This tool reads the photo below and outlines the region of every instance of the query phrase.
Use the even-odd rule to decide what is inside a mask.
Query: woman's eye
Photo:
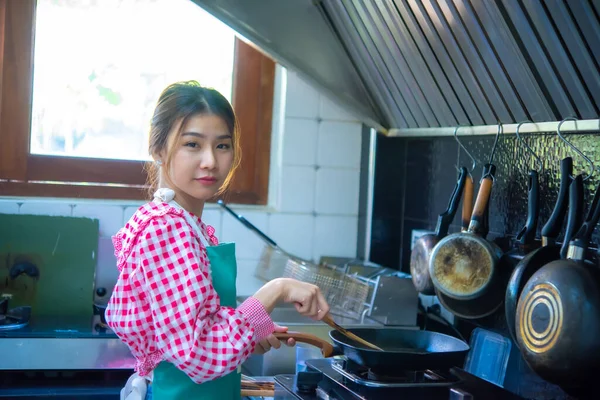
[[[200,146],[197,143],[193,142],[189,142],[184,145],[187,147],[196,148]]]
[[[218,149],[222,149],[227,150],[225,149],[230,149],[231,146],[228,144],[226,144],[222,143],[217,146]]]

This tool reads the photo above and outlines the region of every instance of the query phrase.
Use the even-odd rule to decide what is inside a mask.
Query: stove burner
[[[367,375],[367,379],[380,382],[414,382],[422,380],[422,372],[416,371],[405,371],[401,374],[394,374],[382,373],[378,372],[371,368],[369,368],[366,373]]]
[[[31,312],[31,308],[27,306],[17,307],[9,311],[5,314],[0,314],[0,330],[11,330],[20,329],[26,326],[29,322]]]
[[[368,368],[360,365],[348,359],[339,359],[332,362],[333,369],[352,382],[363,385],[373,387],[398,387],[421,386],[449,386],[461,381],[449,372],[444,372],[440,371],[436,372],[430,370],[418,371],[406,370],[394,371],[390,375],[390,371],[379,371],[373,368]]]

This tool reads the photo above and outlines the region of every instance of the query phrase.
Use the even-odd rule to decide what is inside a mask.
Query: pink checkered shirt
[[[237,308],[222,307],[218,296],[212,284],[209,263],[206,251],[195,228],[186,221],[183,210],[155,200],[140,207],[131,219],[113,238],[118,267],[120,274],[105,313],[108,325],[122,341],[126,343],[137,360],[135,369],[142,376],[148,375],[160,361],[168,361],[184,372],[196,383],[212,380],[232,372],[253,352],[256,343],[274,332],[274,324],[260,302],[251,296]],[[205,225],[195,216],[188,213],[211,244],[218,244],[213,228]]]

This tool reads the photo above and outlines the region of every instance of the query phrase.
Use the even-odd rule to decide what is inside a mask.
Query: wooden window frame
[[[147,198],[146,177],[144,162],[135,161],[37,155],[30,153],[31,116],[36,0],[0,0],[0,196],[89,198],[95,199],[143,200]],[[223,196],[226,201],[235,203],[263,205],[267,204],[268,193],[272,116],[275,74],[275,62],[250,45],[236,38],[233,79],[233,103],[241,130],[242,161],[229,190]]]

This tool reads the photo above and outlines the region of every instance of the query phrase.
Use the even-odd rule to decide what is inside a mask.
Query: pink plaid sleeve
[[[147,295],[155,332],[156,347],[162,350],[164,360],[172,363],[197,383],[215,379],[233,371],[251,354],[257,341],[273,332],[273,323],[262,305],[255,298],[250,298],[237,309],[220,306],[218,296],[212,284],[205,250],[192,233],[191,229],[184,219],[171,217],[153,219],[138,247],[145,277],[146,286],[144,291]]]

